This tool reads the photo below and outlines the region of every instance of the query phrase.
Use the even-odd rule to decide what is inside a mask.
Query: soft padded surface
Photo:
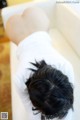
[[[56,7],[56,0],[48,0],[51,2],[43,3],[30,3],[16,6],[3,9],[2,14],[4,23],[4,27],[6,25],[6,21],[7,21],[9,17],[16,13],[19,14],[17,13],[21,14],[25,8],[29,7],[33,5],[35,5],[39,6],[44,9],[50,19],[51,23],[51,28],[50,32],[49,32],[52,39],[52,41],[53,47],[54,47],[66,58],[71,62],[74,68],[75,78],[75,105],[74,120],[79,120],[80,118],[79,110],[80,102],[80,60],[79,56],[78,56],[80,52],[80,48],[78,43],[80,39],[80,20],[78,16],[74,11],[75,10],[71,9],[71,6],[67,6],[63,5],[59,6]],[[27,120],[27,112],[26,112],[22,103],[17,93],[16,92],[13,80],[15,72],[16,72],[16,67],[17,69],[18,62],[16,58],[16,47],[15,45],[11,43],[11,69],[12,87],[12,104],[13,116],[13,120]],[[55,25],[57,27],[54,29]],[[77,40],[76,42],[76,38],[78,38]],[[74,31],[78,30],[77,31],[77,32]],[[77,52],[78,54],[78,55],[76,54]],[[66,21],[67,19],[67,23]],[[58,14],[55,14],[56,13]],[[70,28],[72,29],[69,29]]]
[[[52,29],[49,31],[50,37],[51,35],[53,47],[59,51],[62,55],[72,63],[74,69],[75,79],[75,100],[74,109],[75,107],[74,116],[74,120],[77,120],[75,119],[79,120],[80,116],[79,111],[80,99],[79,101],[80,96],[79,92],[80,94],[80,60],[79,58],[73,49],[68,43],[64,37],[59,31],[60,30],[54,29]],[[16,70],[18,63],[17,59],[16,58],[16,51],[17,47],[13,44],[11,44],[11,60],[12,76],[12,81],[13,79],[13,77],[16,71]],[[15,89],[14,89],[13,90],[13,95],[16,97],[16,101],[13,101],[14,107],[14,109],[16,109],[16,111],[21,108],[22,113],[24,110],[24,114],[20,116],[22,117],[23,118],[26,113],[26,112],[19,98],[19,97],[16,92]],[[22,120],[21,119],[19,115],[18,117],[17,114],[18,113],[15,113],[15,110],[14,112],[16,115],[16,116],[13,117],[17,120],[18,119]],[[20,107],[18,109],[16,106],[16,105]],[[26,118],[28,117],[24,118],[24,120],[28,119]],[[13,87],[13,88],[15,88],[14,84]],[[13,81],[11,82],[13,83]]]

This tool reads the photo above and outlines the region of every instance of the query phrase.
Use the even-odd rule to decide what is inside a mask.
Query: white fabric
[[[26,38],[18,45],[17,56],[19,61],[19,65],[16,73],[15,78],[14,78],[17,89],[18,92],[25,107],[28,114],[28,120],[41,120],[41,116],[40,114],[34,115],[33,114],[32,108],[32,104],[30,100],[29,99],[28,92],[27,94],[27,89],[25,83],[29,77],[32,72],[27,68],[33,68],[35,67],[31,65],[30,62],[40,61],[44,59],[48,65],[49,64],[53,66],[54,67],[55,67],[60,70],[66,75],[68,76],[70,82],[74,84],[74,77],[72,65],[62,56],[52,47],[51,43],[51,39],[49,35],[48,34],[48,33],[42,31],[40,32],[36,32],[31,35],[27,38]],[[69,110],[68,115],[64,118],[61,120],[73,120],[72,117],[72,110]],[[53,120],[58,120],[56,119],[55,119]]]

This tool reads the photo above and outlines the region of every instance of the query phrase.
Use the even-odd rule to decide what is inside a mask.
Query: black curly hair
[[[26,83],[25,83],[27,86],[30,99],[34,107],[33,109],[32,107],[32,110],[36,110],[42,114],[41,119],[44,120],[44,118],[49,119],[51,119],[56,118],[61,119],[67,115],[69,109],[72,108],[73,110],[73,87],[71,83],[69,81],[67,76],[63,74],[60,70],[58,70],[50,65],[49,65],[43,60],[39,62],[36,61],[35,63],[30,63],[33,65],[37,68],[37,70],[30,68],[31,71],[33,71],[33,74],[31,75],[30,76]]]

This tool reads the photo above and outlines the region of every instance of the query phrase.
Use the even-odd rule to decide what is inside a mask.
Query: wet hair
[[[44,116],[45,116],[46,119],[51,119],[56,118],[61,119],[67,115],[68,111],[70,108],[73,109],[73,87],[71,83],[69,81],[67,76],[65,75],[59,70],[55,68],[50,65],[49,65],[43,60],[39,62],[36,61],[35,63],[30,63],[33,65],[38,69],[34,69],[30,68],[31,71],[33,71],[33,74],[31,75],[30,76],[26,83],[25,83],[27,86],[30,99],[34,107],[35,108],[32,108],[33,111],[37,111],[41,113],[43,115],[41,116],[42,120],[43,120]]]

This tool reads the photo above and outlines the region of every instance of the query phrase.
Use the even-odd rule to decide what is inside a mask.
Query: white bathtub
[[[52,43],[54,48],[55,48],[67,59],[72,63],[74,69],[75,79],[75,94],[74,111],[74,120],[80,120],[80,116],[79,112],[80,106],[80,70],[80,41],[79,43],[80,37],[80,4],[60,4],[56,3],[56,1],[49,0],[48,2],[41,2],[39,3],[35,2],[18,5],[11,7],[4,8],[2,11],[2,15],[4,23],[4,27],[5,26],[7,21],[9,17],[16,13],[17,13],[21,14],[25,8],[29,7],[34,5],[39,6],[45,10],[45,11],[48,15],[50,19],[51,23],[51,28],[49,32],[52,39]],[[13,120],[27,120],[27,111],[25,111],[25,109],[15,89],[15,86],[13,81],[13,77],[16,71],[17,66],[18,62],[16,58],[16,48],[17,48],[12,42],[11,45],[11,53],[10,51],[11,57],[11,78],[12,96],[12,110]]]

